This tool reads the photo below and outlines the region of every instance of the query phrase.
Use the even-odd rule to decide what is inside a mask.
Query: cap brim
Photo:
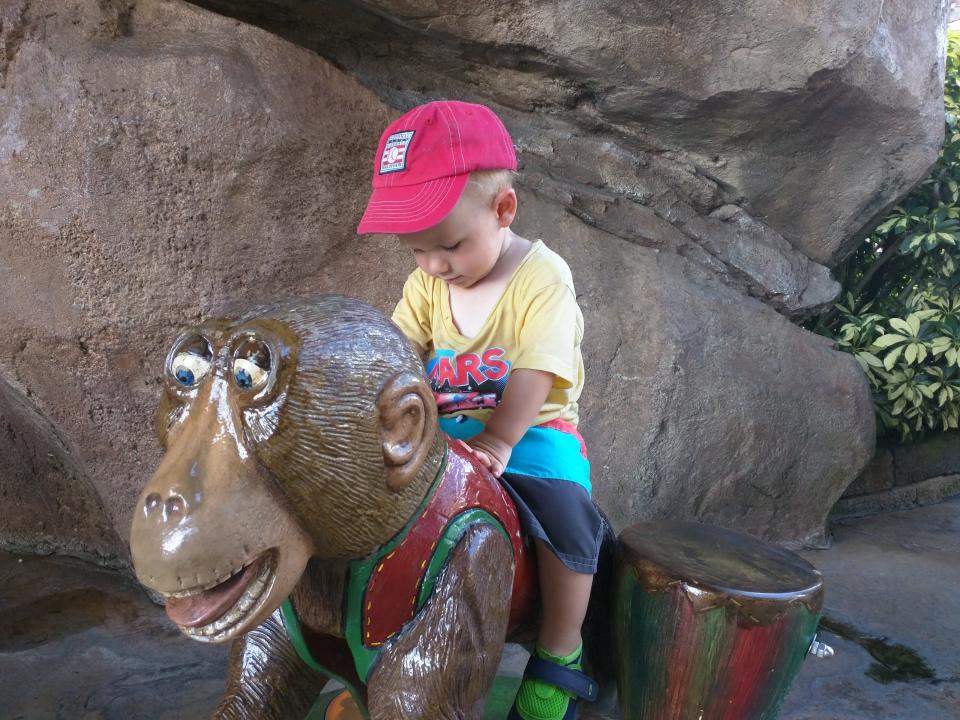
[[[403,234],[425,230],[439,223],[450,213],[462,194],[469,180],[469,172],[459,175],[440,178],[417,185],[383,187],[374,189],[364,214],[357,229],[358,234],[382,233]]]

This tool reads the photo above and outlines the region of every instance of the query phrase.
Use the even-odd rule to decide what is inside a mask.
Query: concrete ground
[[[808,658],[783,709],[780,720],[955,720],[960,716],[960,498],[936,505],[863,518],[842,520],[833,525],[834,545],[829,549],[801,553],[825,575],[826,601],[823,623],[833,630],[821,632],[821,638],[836,650],[832,659]]]
[[[834,543],[831,549],[801,553],[825,574],[827,593],[822,638],[836,649],[833,659],[807,659],[780,714],[780,720],[948,720],[960,716],[960,499],[934,506],[840,522],[833,527]],[[190,720],[208,717],[222,692],[227,648],[191,642],[172,630],[164,615],[135,585],[110,573],[66,560],[0,555],[0,720]],[[525,652],[512,646],[504,659],[503,672],[511,676],[522,669]],[[585,712],[580,715],[598,718],[615,715]]]

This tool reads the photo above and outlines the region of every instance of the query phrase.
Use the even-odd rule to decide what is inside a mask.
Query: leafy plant
[[[870,381],[874,397],[880,434],[896,434],[905,442],[930,432],[957,429],[960,421],[960,209],[960,33],[949,32],[945,89],[945,142],[931,174],[879,223],[859,248],[834,272],[844,288],[843,300],[806,327],[835,339],[838,347],[854,355]]]

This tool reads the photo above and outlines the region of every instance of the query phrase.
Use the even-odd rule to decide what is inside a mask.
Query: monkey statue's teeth
[[[206,641],[214,641],[239,623],[257,606],[269,584],[270,578],[272,574],[273,564],[271,557],[265,557],[255,563],[259,567],[256,577],[245,587],[240,595],[224,613],[204,624],[190,624],[178,623],[182,632],[195,639]],[[201,592],[193,591],[185,594],[186,598],[194,597],[198,599],[205,591]],[[245,571],[254,569],[248,565]],[[168,615],[170,609],[168,605]]]

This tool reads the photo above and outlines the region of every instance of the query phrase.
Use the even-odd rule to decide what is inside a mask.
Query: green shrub
[[[869,379],[874,396],[879,434],[898,434],[901,441],[913,440],[927,433],[959,428],[960,412],[960,210],[960,34],[951,32],[948,37],[945,101],[945,142],[931,174],[888,214],[852,256],[836,269],[836,275],[844,289],[844,301],[808,325],[811,329],[834,338],[840,348],[854,354]]]

